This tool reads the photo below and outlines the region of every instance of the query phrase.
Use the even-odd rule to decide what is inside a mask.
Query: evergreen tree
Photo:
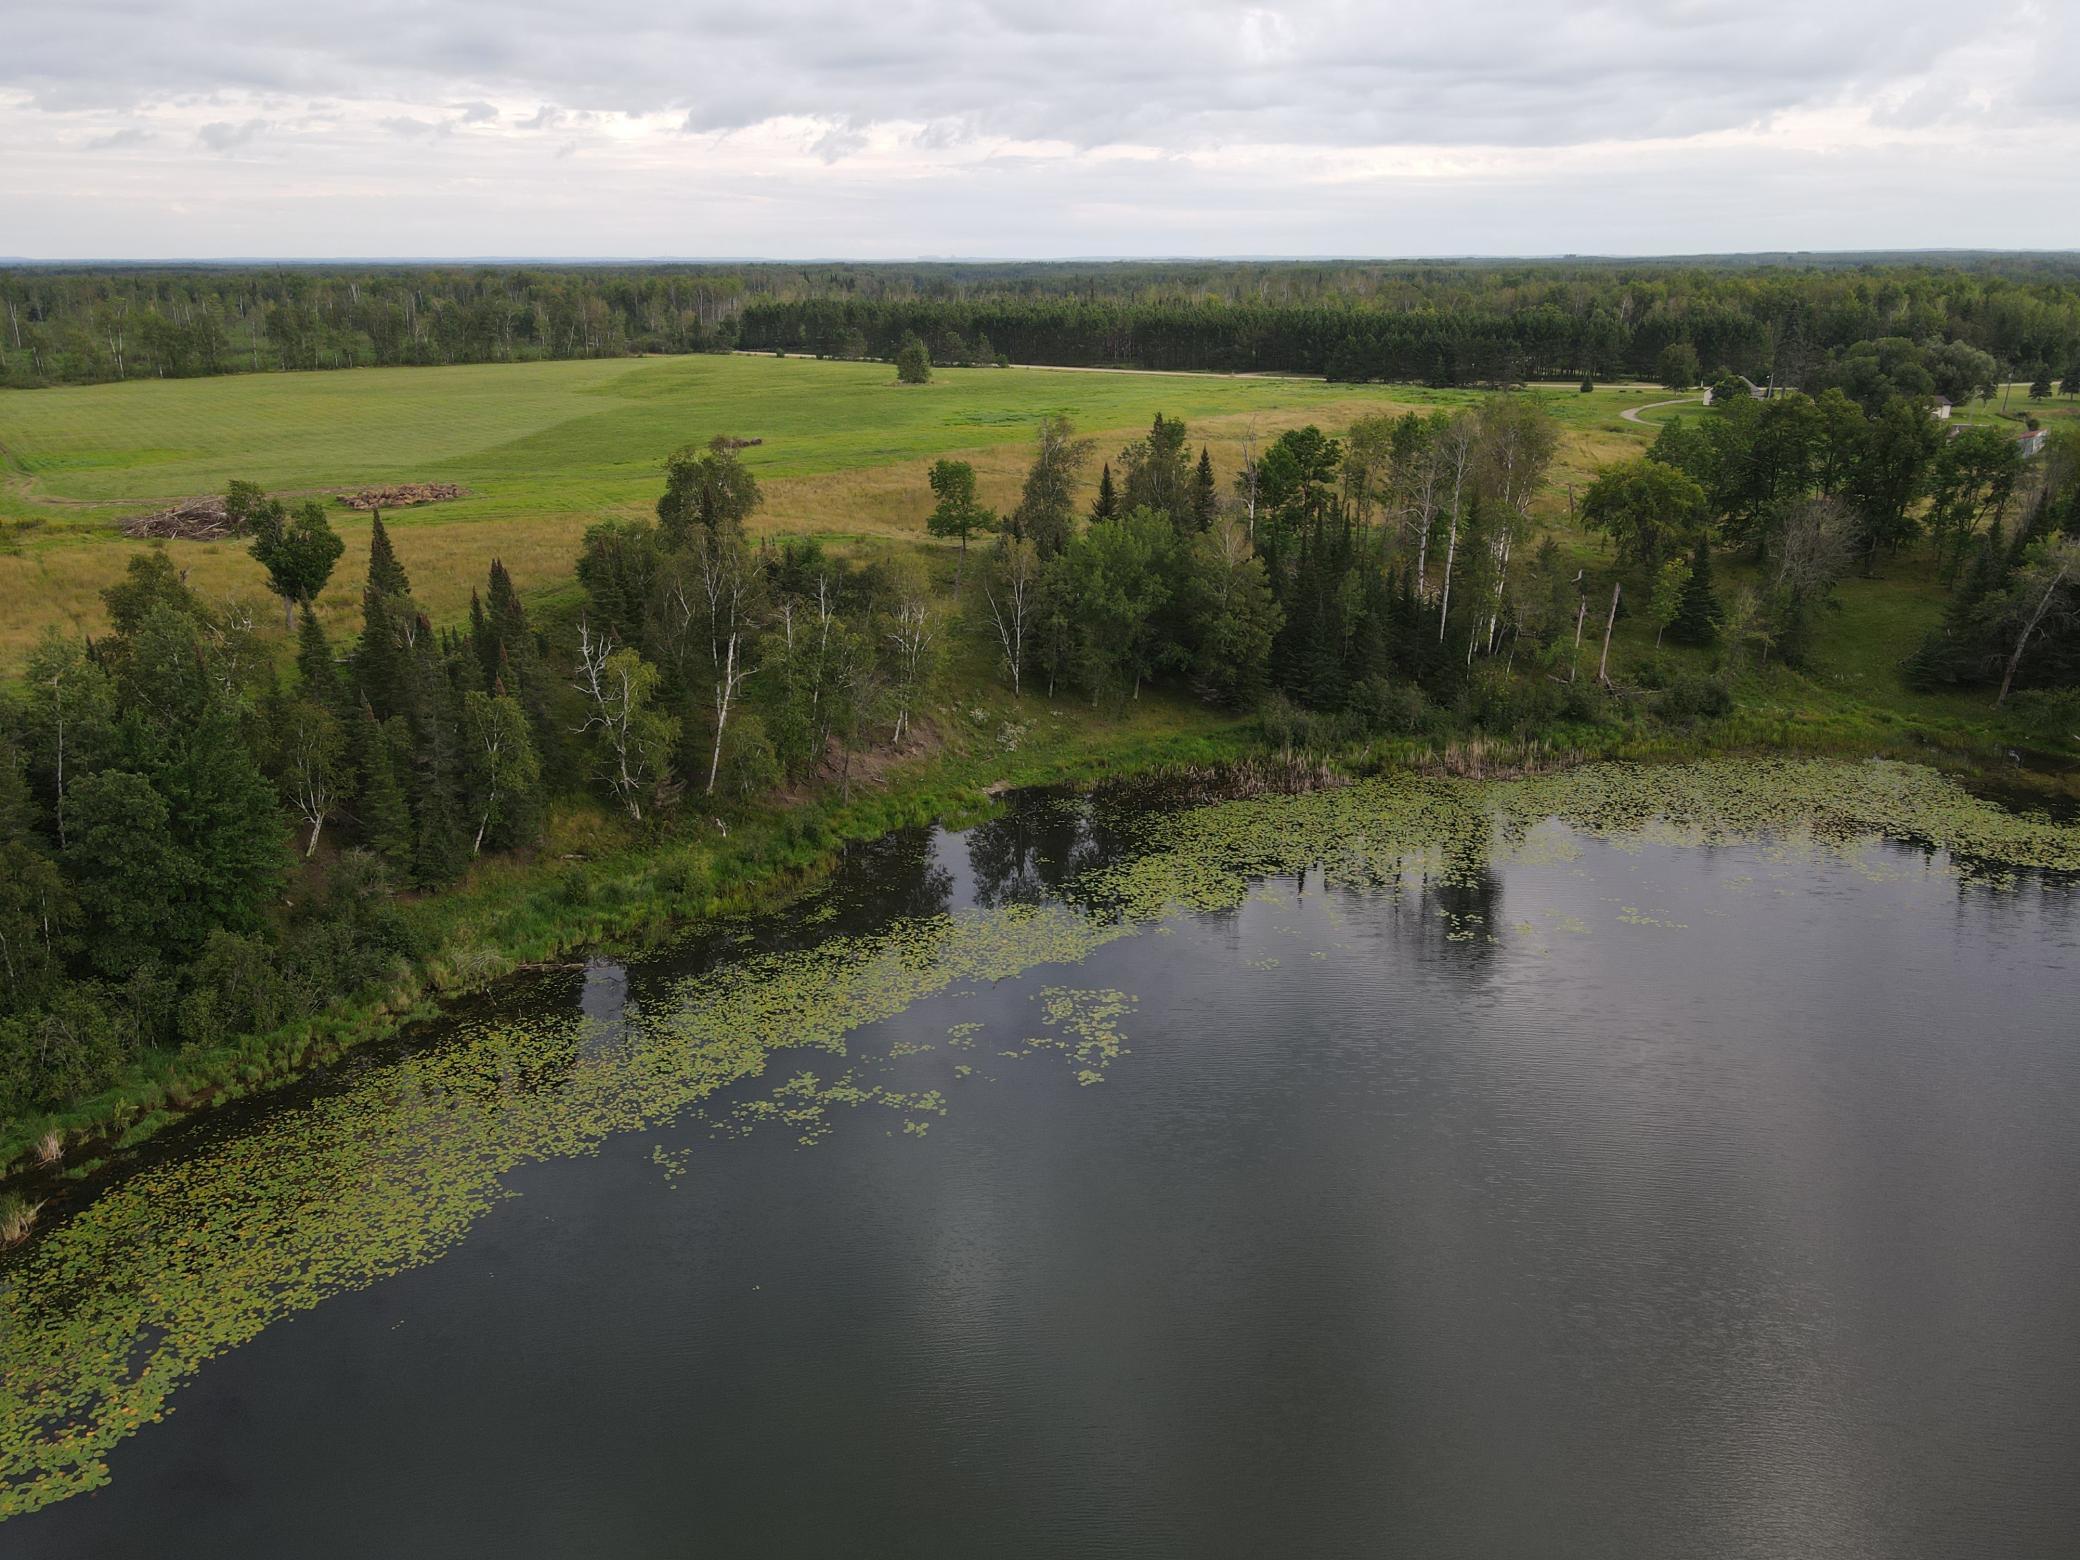
[[[343,694],[340,673],[328,640],[315,613],[305,613],[300,623],[296,662],[303,696],[321,707],[338,710]]]
[[[1203,533],[1211,527],[1217,512],[1218,493],[1209,449],[1202,445],[1202,451],[1195,469],[1191,491],[1190,506],[1193,529]]]
[[[359,841],[393,867],[406,870],[411,863],[412,815],[403,780],[409,765],[410,737],[403,717],[394,717],[387,727],[378,721],[366,699],[361,702],[351,745],[355,787],[351,808]]]
[[[380,721],[407,712],[411,704],[413,677],[413,642],[421,617],[411,599],[408,577],[392,546],[378,511],[372,525],[368,575],[363,594],[363,627],[355,658],[356,682]]]
[[[410,585],[408,576],[392,545],[378,509],[372,512],[370,556],[366,589],[398,597],[410,597]]]
[[[1108,521],[1117,518],[1119,511],[1119,503],[1109,462],[1102,467],[1098,492],[1090,513],[1090,519],[1094,522]]]
[[[913,334],[905,338],[896,355],[898,383],[916,385],[927,383],[931,377],[932,360],[923,342]]]
[[[1708,537],[1701,532],[1694,543],[1689,576],[1683,586],[1679,608],[1666,627],[1680,644],[1707,645],[1715,638],[1723,613],[1713,585],[1711,551]]]
[[[486,685],[502,681],[508,694],[517,700],[526,715],[537,754],[547,756],[558,748],[560,735],[552,715],[549,679],[542,665],[538,643],[512,579],[501,561],[494,558],[489,567],[487,634],[497,651],[485,664]]]

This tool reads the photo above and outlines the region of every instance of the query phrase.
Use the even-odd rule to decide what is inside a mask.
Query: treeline
[[[1406,264],[1202,263],[549,267],[392,267],[22,268],[0,274],[0,371],[14,384],[391,363],[436,363],[749,348],[888,358],[914,333],[940,362],[1010,360],[1047,364],[1319,373],[1340,379],[1498,386],[1538,377],[1652,377],[1669,346],[1686,345],[1704,366],[1795,385],[1858,340],[1964,341],[2016,374],[2063,373],[2080,361],[2080,266],[2060,257],[1962,257],[1954,261],[1759,258],[1687,262],[1538,261]]]
[[[0,271],[0,383],[18,386],[283,370],[520,361],[727,350],[734,345],[744,281],[729,273],[668,270],[458,267],[40,268]]]

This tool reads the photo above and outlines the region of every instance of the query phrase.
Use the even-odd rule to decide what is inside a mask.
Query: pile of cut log
[[[341,495],[340,502],[357,511],[399,508],[455,499],[464,496],[465,489],[454,483],[410,483],[373,487]]]

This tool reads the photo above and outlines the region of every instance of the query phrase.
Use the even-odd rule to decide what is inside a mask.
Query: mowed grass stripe
[[[1337,431],[1361,414],[1469,404],[1471,393],[1330,385],[1318,381],[1009,369],[940,370],[928,387],[898,387],[887,365],[744,357],[688,357],[241,376],[0,393],[0,439],[10,463],[0,486],[0,515],[42,522],[0,557],[0,668],[15,668],[46,624],[100,628],[99,591],[118,577],[137,546],[112,532],[116,517],[248,478],[278,490],[325,490],[386,481],[457,480],[470,498],[390,515],[419,597],[439,621],[458,621],[491,556],[502,556],[524,588],[542,593],[567,586],[581,532],[597,518],[649,513],[668,451],[719,432],[766,441],[743,453],[768,492],[760,527],[774,532],[918,542],[929,501],[923,467],[942,455],[974,460],[984,500],[1003,510],[1015,503],[1033,429],[1044,413],[1066,411],[1109,459],[1160,412],[1185,418],[1227,482],[1240,463],[1242,444],[1312,420]],[[1666,393],[1633,388],[1581,396],[1570,389],[1545,394],[1568,430],[1559,479],[1576,481],[1594,462],[1638,447],[1647,431],[1619,421],[1619,409]],[[261,597],[265,578],[238,543],[173,545],[193,584],[211,597]],[[367,523],[335,509],[349,551],[318,605],[329,628],[353,631]]]

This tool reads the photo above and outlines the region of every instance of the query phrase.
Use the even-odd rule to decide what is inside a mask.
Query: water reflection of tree
[[[1037,903],[1056,897],[1069,878],[1118,858],[1127,848],[1131,834],[1125,819],[1097,817],[1092,811],[1068,802],[1050,799],[1017,805],[1003,816],[975,826],[965,836],[976,901],[982,907]]]
[[[1503,918],[1502,877],[1495,871],[1488,841],[1467,839],[1446,844],[1440,872],[1423,883],[1433,911],[1416,919],[1436,940],[1436,951],[1463,967],[1482,970],[1494,960]]]
[[[932,829],[908,828],[869,841],[852,843],[844,847],[841,865],[820,901],[834,912],[831,917],[804,927],[807,942],[819,941],[834,930],[847,932],[875,928],[892,918],[925,917],[944,913],[951,903],[953,876],[937,859]]]

